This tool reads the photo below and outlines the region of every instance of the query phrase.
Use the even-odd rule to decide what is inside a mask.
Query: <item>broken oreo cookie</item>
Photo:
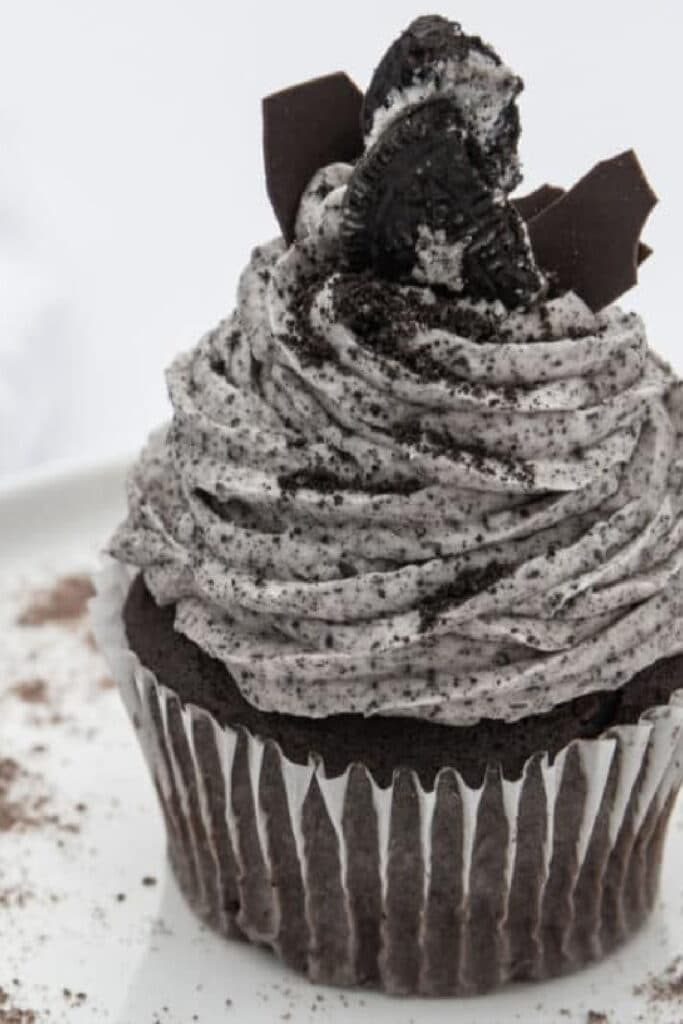
[[[482,171],[483,157],[479,145],[465,127],[461,114],[447,97],[436,97],[395,118],[357,165],[348,185],[342,214],[341,243],[346,266],[351,270],[374,269],[381,277],[442,285],[475,298],[500,299],[510,308],[530,302],[539,294],[544,282],[533,258],[521,217],[500,190],[492,190]]]
[[[473,48],[499,65],[500,60],[493,50],[479,38],[466,36],[461,30],[460,25],[437,15],[417,17],[408,27],[390,46],[375,71],[365,97],[362,116],[363,131],[367,135],[371,133],[375,112],[386,103],[393,90],[400,91],[421,82],[437,68],[444,65],[447,60],[465,61]]]
[[[466,128],[476,137],[485,159],[480,169],[491,185],[509,191],[521,181],[516,155],[520,132],[520,119],[515,100],[523,86],[522,81],[505,67],[496,52],[479,37],[464,34],[459,24],[438,16],[424,16],[415,20],[390,47],[375,71],[363,103],[362,126],[366,139],[373,141],[378,133],[378,121],[394,107],[394,113],[405,107],[415,105],[432,96],[448,96],[461,113]]]

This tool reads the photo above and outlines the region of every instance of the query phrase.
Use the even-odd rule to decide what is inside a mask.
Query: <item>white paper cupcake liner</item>
[[[389,787],[381,788],[359,763],[331,779],[318,759],[304,766],[288,760],[274,741],[251,735],[245,728],[220,727],[208,712],[196,706],[182,707],[176,693],[159,683],[128,647],[121,615],[131,576],[114,565],[101,575],[91,610],[96,638],[118,683],[152,774],[167,826],[170,862],[191,906],[220,933],[268,945],[285,961],[321,983],[375,986],[394,993],[452,994],[485,991],[513,979],[543,978],[570,971],[614,948],[641,924],[655,901],[667,824],[683,777],[683,689],[667,705],[650,709],[637,724],[612,728],[599,738],[572,742],[551,761],[542,753],[529,757],[518,780],[508,780],[492,765],[480,787],[472,789],[452,767],[440,770],[432,790],[425,790],[414,770],[397,770]]]

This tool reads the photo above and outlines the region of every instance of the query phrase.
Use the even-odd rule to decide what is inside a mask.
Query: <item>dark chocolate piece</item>
[[[511,201],[524,220],[528,222],[543,212],[551,205],[566,194],[566,189],[548,184],[544,184],[528,195],[514,198]],[[637,262],[640,267],[653,253],[651,247],[640,241],[637,252]]]
[[[496,52],[479,37],[465,34],[460,25],[440,16],[423,16],[414,20],[389,48],[374,73],[363,104],[362,125],[366,136],[370,133],[376,111],[386,105],[393,92],[430,80],[440,85],[445,63],[456,64],[465,61],[472,52],[480,54],[499,66],[502,62]],[[486,153],[486,170],[491,184],[504,185],[507,191],[511,190],[521,178],[516,167],[516,155],[520,132],[519,112],[513,98],[501,113],[491,137],[490,152]],[[524,88],[521,79],[517,79],[513,91],[515,96]]]
[[[637,282],[637,265],[648,254],[639,249],[639,237],[643,226],[657,199],[645,178],[635,153],[631,150],[598,164],[567,193],[533,218],[527,226],[535,256],[540,266],[552,275],[559,289],[575,291],[593,311],[597,312],[619,297]]]
[[[640,242],[637,248],[637,263],[639,267],[641,265],[652,256],[653,252],[652,248],[648,245],[646,243]]]
[[[331,162],[354,162],[363,152],[360,118],[363,97],[359,89],[345,73],[339,72],[294,86],[263,99],[263,141],[267,191],[285,240],[289,243],[293,240],[295,222],[301,195],[315,172]]]
[[[412,108],[395,119],[358,164],[349,183],[344,204],[341,233],[342,249],[347,268],[356,271],[371,268],[383,277],[440,284],[476,297],[501,300],[511,308],[532,300],[544,284],[534,261],[520,215],[499,193],[495,196],[481,172],[482,152],[464,128],[460,115],[448,98],[439,97]],[[439,264],[439,249],[448,265]],[[424,260],[419,259],[424,245]]]
[[[511,199],[512,204],[527,223],[567,193],[563,188],[548,184],[544,184],[528,195]]]

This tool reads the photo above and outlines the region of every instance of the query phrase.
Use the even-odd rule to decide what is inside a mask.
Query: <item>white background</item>
[[[56,459],[94,459],[135,448],[167,411],[162,368],[230,309],[239,272],[253,245],[277,233],[262,181],[260,102],[262,95],[315,75],[345,68],[363,88],[384,49],[413,16],[430,11],[411,0],[330,2],[189,0],[0,0],[0,475]],[[564,0],[460,0],[439,9],[489,40],[528,83],[522,101],[525,189],[547,181],[569,185],[598,160],[634,145],[661,200],[644,234],[657,253],[643,270],[641,286],[624,303],[645,313],[653,345],[683,369],[676,318],[683,212],[680,133],[683,50],[683,6],[679,0]]]

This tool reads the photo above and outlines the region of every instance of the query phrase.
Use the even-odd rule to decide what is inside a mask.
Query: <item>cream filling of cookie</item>
[[[362,281],[334,270],[334,237],[347,171],[337,166],[306,193],[293,246],[276,241],[255,250],[240,282],[236,312],[168,370],[173,422],[152,438],[130,478],[129,515],[110,544],[116,558],[141,568],[157,602],[176,604],[176,628],[226,666],[248,702],[260,709],[313,717],[344,713],[404,715],[466,725],[484,717],[514,720],[593,691],[616,688],[657,659],[683,650],[683,505],[680,460],[681,390],[672,372],[648,348],[642,322],[614,307],[596,316],[572,293],[524,312],[438,295],[427,288],[386,285],[411,315],[392,317],[379,281],[369,299]]]

